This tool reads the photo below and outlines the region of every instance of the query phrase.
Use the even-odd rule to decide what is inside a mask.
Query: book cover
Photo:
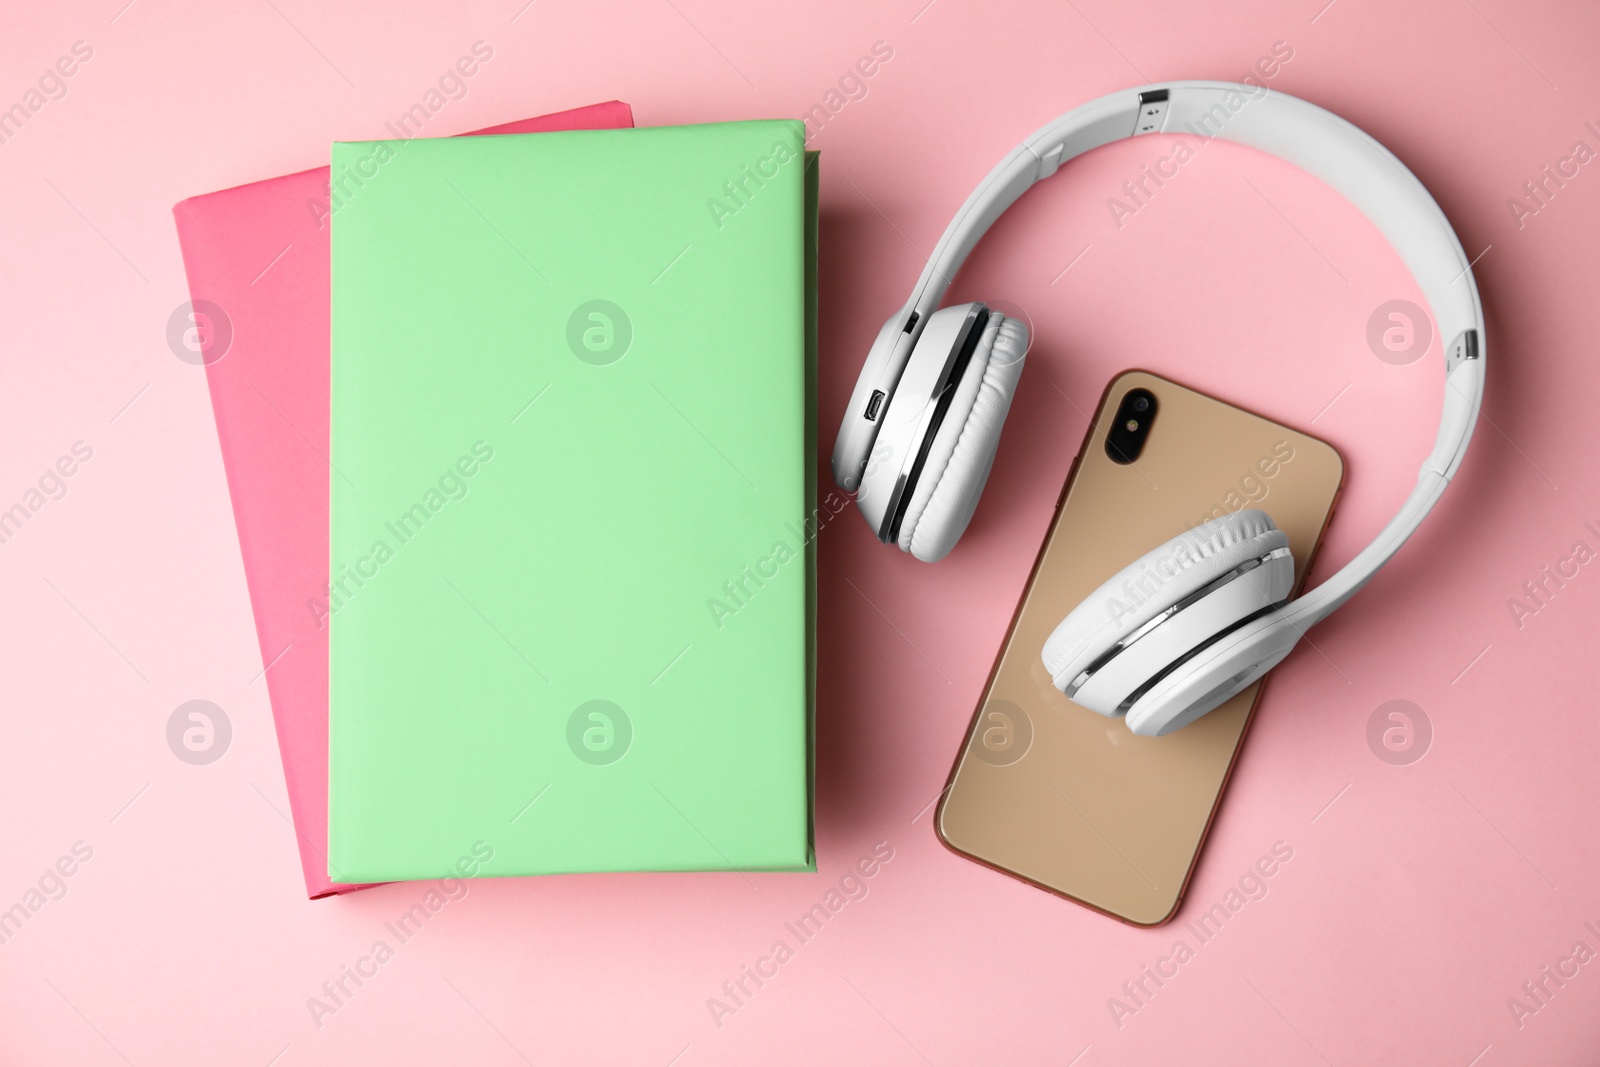
[[[336,144],[333,165],[377,173],[333,221],[331,511],[330,868],[362,880],[434,877],[456,869],[497,876],[589,871],[811,869],[812,540],[826,513],[815,510],[808,282],[813,233],[801,123],[774,121],[431,142]]]

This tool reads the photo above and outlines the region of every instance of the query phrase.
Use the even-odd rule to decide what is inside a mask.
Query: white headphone
[[[1251,684],[1287,656],[1304,632],[1345,603],[1390,559],[1435,505],[1462,460],[1481,406],[1485,371],[1484,321],[1471,266],[1441,209],[1414,175],[1378,142],[1347,121],[1297,98],[1242,84],[1191,80],[1116,93],[1091,102],[1046,125],[1008,155],[970,195],[942,237],[905,306],[887,320],[868,356],[844,417],[831,461],[834,477],[882,539],[930,563],[946,555],[966,528],[987,477],[1027,348],[1026,327],[978,302],[938,308],[955,272],[985,232],[1026,190],[1084,152],[1122,138],[1172,130],[1247,144],[1297,165],[1340,192],[1375,224],[1401,256],[1426,298],[1446,345],[1446,396],[1435,445],[1401,510],[1355,558],[1318,587],[1289,602],[1293,571],[1286,535],[1261,511],[1245,511],[1211,520],[1161,545],[1119,573],[1065,617],[1046,642],[1041,655],[1055,685],[1078,704],[1108,716],[1123,715],[1134,734],[1163,735],[1188,724]],[[1112,591],[1153,567],[1167,579],[1137,612],[1111,611]]]

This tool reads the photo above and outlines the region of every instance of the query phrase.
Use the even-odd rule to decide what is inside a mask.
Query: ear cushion
[[[1065,689],[1079,674],[1122,639],[1181,600],[1247,561],[1288,545],[1287,535],[1276,528],[1268,514],[1252,508],[1210,520],[1165,542],[1106,581],[1062,620],[1047,640],[1042,651],[1043,662],[1057,687]]]
[[[1000,433],[1021,372],[1028,343],[1026,325],[992,310],[933,442],[901,524],[898,546],[924,562],[937,562],[952,549],[971,519],[993,463]]]

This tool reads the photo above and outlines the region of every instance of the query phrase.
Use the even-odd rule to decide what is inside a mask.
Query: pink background
[[[0,43],[0,107],[17,100],[79,39],[95,53],[0,151],[6,386],[0,399],[0,509],[12,505],[79,439],[94,454],[0,551],[6,739],[0,747],[0,910],[18,902],[78,840],[94,852],[0,951],[0,1061],[34,1063],[841,1062],[1582,1064],[1600,1047],[1600,963],[1590,961],[1519,1027],[1506,1003],[1583,941],[1600,952],[1600,815],[1594,804],[1599,577],[1590,563],[1519,626],[1506,602],[1600,526],[1591,310],[1600,234],[1600,178],[1588,164],[1520,227],[1506,202],[1581,140],[1600,150],[1599,12],[1489,0],[1395,6],[1363,0],[1285,4],[892,4],[534,3],[342,6],[275,0],[238,6],[113,1],[8,10]],[[167,349],[166,319],[187,294],[169,207],[186,196],[325,163],[328,141],[376,136],[480,38],[496,53],[427,131],[441,135],[611,98],[628,100],[640,125],[805,115],[878,40],[894,55],[810,140],[823,153],[821,447],[825,452],[865,350],[962,197],[1008,148],[1056,114],[1104,92],[1160,78],[1237,78],[1282,40],[1294,53],[1269,84],[1340,112],[1384,141],[1430,185],[1479,265],[1492,363],[1484,420],[1452,492],[1394,565],[1275,673],[1177,925],[1133,930],[951,855],[933,837],[930,815],[1093,405],[1108,378],[1131,365],[1159,371],[1330,439],[1348,458],[1347,492],[1313,579],[1350,557],[1403,497],[1431,438],[1441,379],[1439,352],[1403,368],[1377,359],[1364,338],[1374,308],[1419,295],[1377,233],[1324,188],[1273,159],[1209,145],[1119,229],[1105,203],[1173,142],[1121,143],[1074,164],[1012,211],[958,281],[955,297],[1010,301],[1038,333],[984,503],[957,552],[934,568],[879,546],[853,514],[821,533],[817,875],[581,876],[472,884],[318,1027],[306,1005],[426,892],[400,884],[315,903],[305,901],[204,373]],[[869,886],[719,1027],[706,1006],[879,841],[894,851]],[[224,707],[235,737],[219,763],[190,767],[167,750],[167,717],[196,697]],[[1391,699],[1415,701],[1433,723],[1432,746],[1418,763],[1393,767],[1368,748],[1367,719]],[[1281,840],[1294,856],[1215,939],[1201,945],[1184,927]],[[1195,957],[1119,1027],[1106,1004],[1183,937]]]

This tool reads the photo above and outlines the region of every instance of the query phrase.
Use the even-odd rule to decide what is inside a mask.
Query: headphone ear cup
[[[1130,728],[1137,733],[1165,732],[1191,720],[1172,722],[1188,705],[1169,706],[1155,715],[1133,714],[1141,698],[1191,657],[1283,603],[1292,588],[1293,564],[1286,536],[1263,511],[1247,510],[1210,520],[1167,541],[1114,575],[1079,605],[1055,628],[1042,649],[1042,660],[1055,685],[1079,705],[1109,716],[1128,711]]]
[[[1270,615],[1250,623],[1190,660],[1180,664],[1137,699],[1127,711],[1125,722],[1133,733],[1145,736],[1164,736],[1192,723],[1254,683],[1290,654],[1302,634],[1291,622]]]
[[[1028,346],[1027,326],[1020,321],[993,311],[957,386],[949,408],[930,445],[927,459],[901,524],[898,547],[925,562],[938,562],[952,549],[970,521],[993,464],[1000,435],[1022,368]]]

